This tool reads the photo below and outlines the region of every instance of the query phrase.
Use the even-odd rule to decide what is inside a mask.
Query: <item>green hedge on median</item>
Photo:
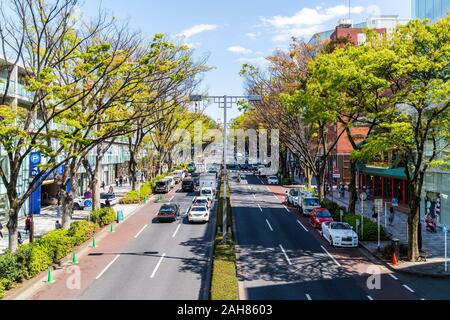
[[[103,227],[112,223],[116,220],[116,215],[115,210],[109,207],[105,207],[91,212],[90,215],[90,221],[95,223],[99,225],[101,227]]]

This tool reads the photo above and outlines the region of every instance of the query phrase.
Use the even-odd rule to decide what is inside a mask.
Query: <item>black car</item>
[[[167,204],[163,204],[160,209],[157,216],[159,222],[160,221],[176,221],[177,219],[180,215],[180,210],[178,204],[169,203]]]
[[[182,182],[182,191],[184,192],[195,191],[195,184],[194,180],[190,179],[184,179]]]
[[[194,182],[195,186],[199,186],[200,180],[199,182],[200,177],[200,173],[192,173],[191,175],[192,179]]]

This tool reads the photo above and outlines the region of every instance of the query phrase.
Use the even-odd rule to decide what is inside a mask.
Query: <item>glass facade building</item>
[[[412,15],[414,19],[430,19],[433,23],[440,19],[445,17],[450,11],[450,0],[412,0]]]

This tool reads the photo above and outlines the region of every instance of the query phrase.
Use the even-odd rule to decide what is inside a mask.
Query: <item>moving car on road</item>
[[[191,208],[188,215],[188,221],[191,222],[209,222],[210,211],[209,210],[207,206],[202,205],[200,206],[195,206],[191,207]]]
[[[302,198],[300,199],[299,208],[299,212],[304,215],[309,215],[312,210],[316,208],[320,208],[321,207],[319,199],[315,197],[309,196],[308,197]]]
[[[182,191],[185,192],[194,192],[195,190],[195,184],[193,180],[191,179],[184,179],[182,182]]]
[[[162,205],[157,215],[158,221],[174,221],[178,218],[180,214],[180,210],[178,204],[168,203]]]
[[[194,182],[195,186],[196,187],[200,185],[200,173],[195,173],[195,172],[191,174],[191,177]]]
[[[289,205],[292,205],[296,207],[299,206],[300,190],[296,189],[292,189],[288,191],[285,192],[287,193],[286,200]]]
[[[201,189],[200,196],[205,197],[207,197],[209,201],[212,201],[214,197],[214,192],[212,188],[210,187],[204,187],[202,188]]]
[[[279,183],[278,177],[276,176],[269,176],[267,180],[269,185],[278,185]]]
[[[309,219],[310,224],[315,228],[320,229],[322,228],[322,224],[328,222],[332,222],[333,220],[331,213],[325,208],[316,208],[311,211]]]
[[[174,176],[167,176],[165,179],[169,181],[169,185],[172,190],[176,185],[176,182]]]
[[[207,198],[209,197],[200,196],[198,197],[194,197],[193,201],[193,205],[191,206],[205,206],[209,209],[211,205],[211,201]]]
[[[325,239],[333,246],[346,247],[358,247],[358,236],[351,226],[347,223],[337,222],[327,222],[322,224],[322,234]]]

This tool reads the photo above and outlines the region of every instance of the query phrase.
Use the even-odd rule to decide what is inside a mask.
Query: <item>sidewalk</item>
[[[393,270],[422,275],[437,276],[450,276],[450,273],[445,273],[444,268],[444,234],[439,227],[438,232],[434,234],[426,231],[425,221],[421,221],[422,237],[422,251],[432,255],[428,258],[426,262],[400,262],[397,266],[389,265]],[[407,245],[408,241],[407,226],[408,215],[399,211],[395,210],[395,217],[392,225],[387,222],[385,229],[390,237],[399,239],[401,243]],[[343,206],[347,207],[349,202],[349,195],[347,191],[344,198],[340,199],[337,190],[333,190],[333,198],[329,194],[327,198]],[[377,246],[377,242],[373,242],[361,241],[361,245],[373,254],[378,256]],[[372,220],[372,209],[374,204],[372,200],[368,200],[364,202],[364,215]],[[358,200],[356,207],[357,214],[361,214],[361,201]],[[383,209],[380,219],[382,225],[385,226],[385,213]],[[388,241],[382,243],[382,247],[390,244],[392,242]]]
[[[43,208],[40,215],[35,215],[33,219],[34,223],[35,239],[39,238],[51,231],[55,229],[55,223],[58,219],[61,223],[61,215],[58,215],[57,206]],[[123,210],[124,215],[124,219],[140,206],[137,204],[132,204],[128,205],[118,204],[112,207],[116,212],[119,210]],[[5,222],[3,230],[3,238],[0,238],[0,254],[3,254],[8,247],[8,231]],[[25,243],[29,243],[29,235],[26,234],[25,229],[25,217],[19,218],[18,229]],[[118,200],[131,190],[131,186],[127,185],[120,187],[113,185],[114,191]],[[88,217],[88,211],[74,211],[73,216],[73,221],[80,220],[86,220]],[[104,189],[108,190],[109,186]],[[102,188],[100,192],[103,192]]]

